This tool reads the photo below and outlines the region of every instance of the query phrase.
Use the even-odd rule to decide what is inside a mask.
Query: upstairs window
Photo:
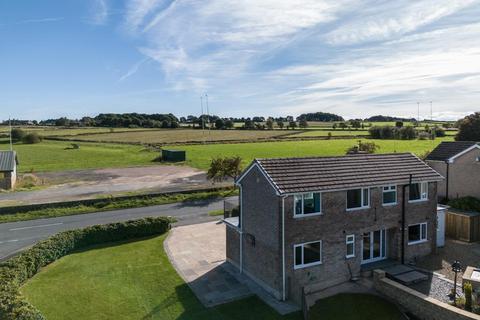
[[[423,201],[428,200],[428,182],[424,182],[420,183],[414,183],[410,185],[409,190],[409,201]]]
[[[298,217],[299,216],[303,216],[315,214],[321,214],[321,193],[304,193],[302,194],[298,194],[293,197],[295,202],[294,207],[294,216]]]
[[[383,189],[383,202],[381,202],[385,205],[392,205],[397,203],[397,187],[395,186],[384,186]]]
[[[347,210],[359,209],[364,208],[368,208],[370,204],[370,192],[369,188],[362,188],[358,189],[355,189],[347,190]]]

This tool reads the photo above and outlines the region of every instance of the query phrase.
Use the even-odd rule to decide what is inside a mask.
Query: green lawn
[[[371,320],[375,319],[390,320],[406,320],[406,319],[397,308],[395,305],[379,297],[373,295],[357,294],[339,294],[319,301],[314,305],[310,311],[310,315],[311,319],[326,319],[357,320]]]
[[[103,246],[67,256],[46,267],[23,287],[22,291],[29,301],[41,311],[49,320],[64,319],[100,320],[105,319],[127,320],[140,319],[181,319],[185,320],[256,319],[302,319],[298,313],[285,317],[281,317],[256,297],[251,298],[209,309],[202,305],[172,267],[163,249],[165,235],[142,241],[130,242],[121,245]]]
[[[318,156],[341,155],[345,154],[346,149],[358,143],[358,139],[342,139],[334,140],[297,141],[275,142],[251,143],[227,144],[198,145],[180,146],[172,146],[171,149],[179,149],[187,151],[187,159],[186,163],[191,166],[202,169],[207,169],[212,157],[221,156],[240,156],[243,160],[243,165],[246,166],[255,158],[282,157]],[[448,137],[443,139],[429,140],[381,140],[363,139],[363,141],[374,142],[380,146],[378,152],[382,153],[395,152],[411,152],[420,155],[427,151],[432,150],[442,141],[450,141],[454,138]]]
[[[88,250],[68,255],[46,267],[24,285],[21,289],[27,300],[40,310],[48,320],[64,319],[101,320],[105,319],[132,320],[138,319],[233,320],[263,319],[268,320],[299,320],[304,319],[299,312],[285,316],[281,316],[255,296],[238,301],[207,309],[198,301],[190,289],[177,274],[171,265],[163,249],[163,245],[166,235],[148,239],[97,246]],[[341,295],[318,302],[312,309],[310,320],[328,320],[345,319],[392,320],[403,319],[395,306],[375,296],[363,295]]]
[[[72,145],[68,142],[50,141],[44,141],[38,144],[14,144],[14,150],[17,151],[20,164],[19,171],[24,172],[60,171],[64,170],[102,168],[135,166],[156,164],[152,160],[160,154],[147,150],[140,146],[113,144],[89,143],[80,143],[80,149],[66,149]],[[0,141],[0,150],[8,150],[9,146],[5,138]]]

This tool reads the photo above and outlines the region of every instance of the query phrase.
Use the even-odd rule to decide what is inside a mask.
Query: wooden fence
[[[446,236],[454,239],[471,242],[480,241],[480,213],[474,213],[448,210],[446,216]]]

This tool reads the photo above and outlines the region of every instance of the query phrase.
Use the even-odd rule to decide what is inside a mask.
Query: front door
[[[362,241],[362,263],[367,263],[382,260],[386,258],[386,230],[382,229],[383,230],[378,230],[364,233]]]

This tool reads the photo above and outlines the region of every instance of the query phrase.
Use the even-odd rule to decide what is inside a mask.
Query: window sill
[[[415,203],[426,202],[430,199],[420,199],[416,200],[409,200],[408,203]]]
[[[383,208],[384,207],[389,207],[394,206],[398,204],[397,202],[393,203],[386,203],[384,204],[382,203]]]
[[[409,247],[410,245],[414,245],[428,242],[428,239],[424,239],[426,240],[421,240],[412,242],[408,242]]]
[[[294,218],[305,218],[315,216],[323,215],[323,212],[318,212],[314,213],[302,214],[295,215],[297,214],[294,214]]]
[[[351,208],[347,208],[346,210],[347,212],[354,211],[364,210],[372,208],[369,206],[365,206],[367,207],[361,207]]]
[[[355,255],[349,255],[345,256],[346,261],[347,260],[350,259],[355,258]]]
[[[294,270],[302,269],[314,266],[320,265],[323,263],[320,261],[318,262],[317,262],[301,265],[294,266]]]

